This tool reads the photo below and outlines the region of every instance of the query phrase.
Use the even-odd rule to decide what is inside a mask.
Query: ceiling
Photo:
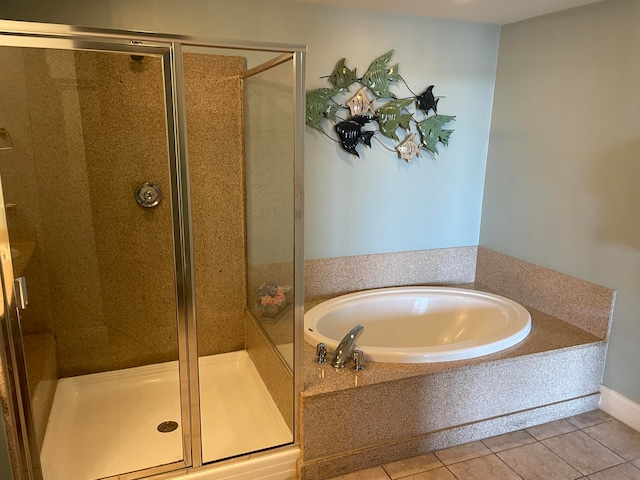
[[[302,2],[332,5],[367,10],[385,11],[423,16],[470,21],[503,25],[549,13],[598,2],[603,0],[296,0]]]

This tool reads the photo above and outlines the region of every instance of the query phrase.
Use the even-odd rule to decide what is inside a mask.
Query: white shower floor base
[[[170,420],[181,423],[179,395],[178,362],[160,364],[62,379],[58,383],[41,453],[41,461],[45,480],[93,480],[183,460],[182,431],[181,427],[170,433],[159,433],[156,427],[161,423]],[[208,462],[291,442],[292,435],[257,372],[246,351],[242,351],[200,358],[203,460]]]

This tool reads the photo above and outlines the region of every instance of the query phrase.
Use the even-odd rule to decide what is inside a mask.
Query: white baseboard
[[[600,409],[634,429],[640,432],[640,404],[634,402],[623,396],[615,391],[601,385],[600,390],[601,394]]]

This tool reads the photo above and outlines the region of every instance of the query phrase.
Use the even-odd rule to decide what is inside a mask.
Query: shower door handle
[[[20,309],[25,310],[28,304],[28,295],[27,290],[26,281],[25,277],[19,277],[14,279],[15,291],[16,299],[16,303]]]

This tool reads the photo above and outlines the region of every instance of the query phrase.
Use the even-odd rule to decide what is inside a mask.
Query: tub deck
[[[305,372],[303,397],[307,397],[336,392],[354,387],[355,379],[358,378],[358,386],[363,386],[432,374],[491,362],[502,361],[524,356],[573,348],[604,342],[601,338],[533,308],[527,307],[531,315],[532,329],[528,336],[518,344],[502,351],[470,359],[444,362],[416,364],[366,362],[364,370],[356,373],[349,368],[336,369],[327,364],[319,364],[314,368],[309,368],[315,361],[315,347],[305,343]],[[312,304],[321,303],[319,299]]]

